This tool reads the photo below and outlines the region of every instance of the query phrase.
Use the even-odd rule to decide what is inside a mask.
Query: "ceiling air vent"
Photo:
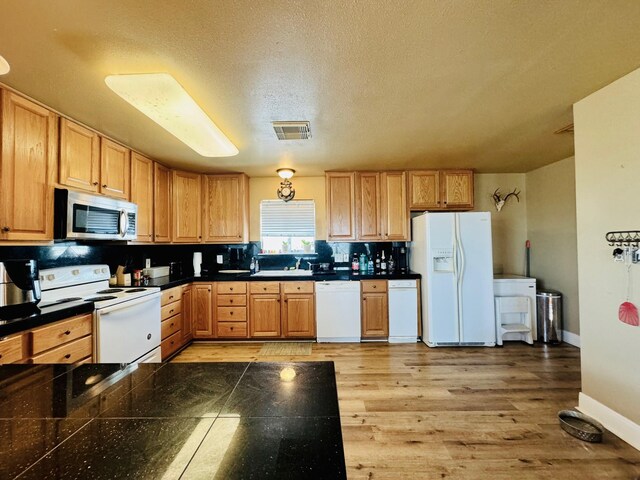
[[[572,123],[555,131],[554,134],[559,134],[568,133],[573,134],[574,132],[574,124]]]
[[[309,121],[280,121],[272,123],[274,130],[279,140],[305,140],[311,138],[310,125]]]

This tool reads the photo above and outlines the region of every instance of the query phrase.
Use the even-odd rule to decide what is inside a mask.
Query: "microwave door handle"
[[[119,213],[119,219],[118,226],[119,230],[118,234],[122,237],[125,237],[127,230],[127,217],[126,212],[123,208]]]

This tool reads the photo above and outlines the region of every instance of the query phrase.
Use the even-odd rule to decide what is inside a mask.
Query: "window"
[[[311,200],[296,200],[285,202],[278,200],[263,200],[260,205],[261,239],[263,253],[313,253],[315,248],[315,202]]]

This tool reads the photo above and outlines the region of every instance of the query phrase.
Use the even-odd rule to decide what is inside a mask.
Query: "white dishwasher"
[[[402,343],[417,342],[418,336],[418,293],[416,280],[388,280],[389,329],[389,336],[388,341],[391,343]]]
[[[317,342],[360,342],[361,336],[360,289],[360,281],[325,281],[316,283],[316,308]]]

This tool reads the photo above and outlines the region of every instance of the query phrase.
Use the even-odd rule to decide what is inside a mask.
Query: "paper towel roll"
[[[201,276],[202,252],[194,252],[193,257],[194,276],[198,277]]]

